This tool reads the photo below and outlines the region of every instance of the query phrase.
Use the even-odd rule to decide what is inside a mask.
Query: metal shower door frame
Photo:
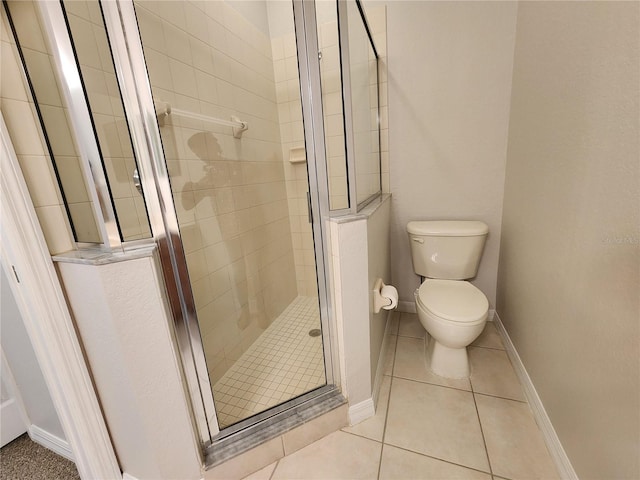
[[[158,249],[168,300],[173,318],[177,342],[182,366],[190,396],[195,425],[201,442],[206,445],[219,430],[205,358],[185,256],[169,180],[159,128],[134,8],[133,1],[101,1],[103,16],[133,144],[139,163],[139,172],[147,205],[151,230]]]
[[[190,395],[195,425],[201,443],[206,447],[220,433],[204,351],[176,213],[161,138],[134,7],[133,0],[101,0],[101,6],[133,144],[137,157],[152,233],[158,247],[168,299],[172,311],[177,342],[183,370]],[[328,213],[328,193],[326,187],[323,122],[317,123],[319,116],[322,121],[322,107],[319,86],[319,62],[317,56],[317,37],[315,29],[315,5],[313,1],[293,0],[294,20],[299,49],[300,78],[308,164],[310,197],[313,214],[313,229],[321,320],[323,332],[325,371],[328,385],[336,384],[336,346],[331,323],[328,278],[325,261],[327,246],[324,221]],[[311,38],[310,29],[316,37]]]

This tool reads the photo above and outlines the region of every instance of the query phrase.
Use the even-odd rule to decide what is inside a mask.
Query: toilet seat
[[[479,289],[467,281],[451,280],[427,279],[421,285],[416,296],[416,301],[427,311],[440,318],[451,322],[464,324],[468,325],[485,321],[489,305],[486,297]]]

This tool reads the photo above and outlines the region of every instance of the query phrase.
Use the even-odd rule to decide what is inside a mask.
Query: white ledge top
[[[355,214],[349,214],[331,217],[330,216],[329,221],[340,224],[369,219],[368,218],[373,215],[382,204],[391,199],[391,194],[387,193],[383,193],[378,197],[364,207],[362,210]]]
[[[125,250],[111,251],[111,252],[95,248],[91,248],[75,250],[52,256],[52,261],[63,263],[73,263],[98,266],[148,257],[152,256],[156,248],[156,244],[149,244]]]

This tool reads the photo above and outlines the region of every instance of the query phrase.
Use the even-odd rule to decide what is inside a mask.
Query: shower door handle
[[[135,187],[140,194],[140,195],[144,195],[143,194],[140,177],[139,173],[137,168],[135,168],[133,172],[132,177],[133,183]]]
[[[312,211],[311,202],[310,191],[306,192],[307,197],[308,215],[308,219],[309,223],[313,223],[312,220]]]

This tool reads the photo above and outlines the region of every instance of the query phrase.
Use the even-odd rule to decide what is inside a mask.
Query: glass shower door
[[[220,430],[228,427],[326,384],[313,235],[307,198],[309,192],[292,4],[285,2],[253,1],[180,2],[134,2],[155,108],[192,295],[201,339]]]

